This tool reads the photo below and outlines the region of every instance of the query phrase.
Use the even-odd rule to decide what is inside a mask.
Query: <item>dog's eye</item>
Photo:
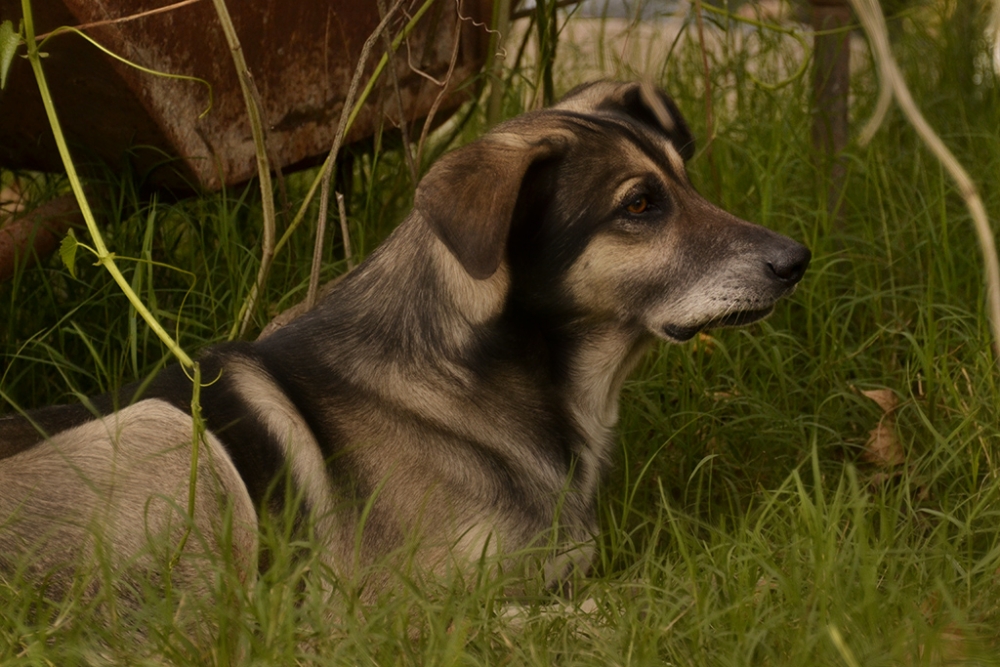
[[[650,205],[649,198],[645,195],[639,195],[632,200],[627,204],[626,209],[630,214],[641,214],[648,210]]]

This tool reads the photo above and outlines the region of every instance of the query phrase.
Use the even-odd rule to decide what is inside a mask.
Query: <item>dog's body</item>
[[[507,121],[477,141],[442,158],[420,184],[413,212],[372,256],[334,288],[319,306],[258,343],[221,344],[202,357],[201,409],[208,431],[202,444],[194,527],[209,551],[230,547],[252,569],[256,514],[278,495],[270,491],[283,470],[313,522],[331,566],[343,575],[417,540],[417,565],[430,571],[535,546],[555,544],[543,573],[554,584],[574,566],[587,568],[590,541],[596,530],[595,494],[610,456],[621,384],[652,339],[687,340],[706,327],[743,324],[763,317],[800,279],[809,261],[809,251],[791,240],[723,212],[696,195],[683,168],[693,149],[690,134],[670,98],[643,85],[602,82],[577,89],[555,107]],[[138,402],[100,420],[81,407],[56,407],[0,422],[0,554],[34,550],[47,565],[59,562],[56,540],[86,542],[92,516],[112,526],[112,549],[133,552],[150,522],[176,536],[183,522],[168,517],[187,508],[191,435],[191,383],[178,367],[156,377]],[[226,543],[212,537],[226,507],[242,528]],[[149,509],[150,495],[175,501],[159,514]],[[112,411],[107,398],[97,407]]]

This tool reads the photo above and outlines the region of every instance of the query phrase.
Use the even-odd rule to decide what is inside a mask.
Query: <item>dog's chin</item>
[[[665,324],[660,328],[661,336],[671,341],[678,342],[685,342],[695,337],[698,333],[712,328],[733,327],[744,326],[763,319],[770,315],[773,310],[773,306],[764,309],[750,310],[729,313],[724,316],[693,326],[682,326],[670,324]]]

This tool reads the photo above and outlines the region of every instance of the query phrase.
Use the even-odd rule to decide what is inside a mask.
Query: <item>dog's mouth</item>
[[[767,308],[732,312],[724,316],[699,325],[686,327],[667,324],[662,327],[662,331],[667,338],[679,342],[686,342],[704,330],[715,328],[744,326],[765,318],[773,311],[773,306]]]

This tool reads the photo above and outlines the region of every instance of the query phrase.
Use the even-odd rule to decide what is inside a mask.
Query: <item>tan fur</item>
[[[695,191],[684,168],[694,149],[685,121],[665,93],[640,84],[600,82],[576,89],[555,107],[508,120],[486,136],[441,158],[418,186],[413,212],[364,263],[332,287],[317,307],[256,342],[216,347],[203,357],[218,379],[202,388],[202,406],[212,432],[206,434],[194,524],[206,553],[219,550],[218,519],[231,503],[238,532],[238,559],[250,566],[255,511],[273,511],[272,485],[287,476],[302,505],[293,521],[313,528],[323,563],[339,580],[360,582],[369,601],[391,585],[393,570],[415,575],[467,572],[482,558],[563,588],[575,572],[585,572],[594,553],[597,488],[611,461],[622,385],[653,340],[686,341],[706,327],[741,325],[765,317],[778,299],[791,293],[810,261],[807,248],[712,206]],[[101,420],[67,428],[80,412],[57,410],[46,417],[62,432],[45,441],[22,421],[0,419],[0,439],[11,438],[4,452],[24,450],[0,463],[0,548],[35,555],[40,573],[64,561],[75,544],[91,545],[92,525],[125,557],[144,549],[145,527],[151,523],[166,545],[175,542],[184,512],[192,419],[162,400],[145,400]],[[183,407],[190,398],[190,382],[178,369],[168,369],[145,391]],[[189,559],[182,576],[197,584],[197,559]],[[151,498],[148,518],[139,510]]]
[[[132,405],[108,417],[68,430],[29,450],[3,461],[0,471],[0,518],[0,554],[9,555],[26,551],[34,554],[33,569],[42,574],[68,564],[84,565],[108,559],[112,570],[127,578],[165,572],[164,566],[177,555],[173,552],[189,524],[187,512],[193,426],[191,417],[159,400],[148,400]],[[212,589],[224,518],[231,510],[233,530],[233,555],[244,579],[252,578],[256,565],[257,520],[255,510],[226,451],[211,433],[205,433],[198,463],[195,511],[190,523],[193,530],[171,575],[175,587],[205,597]],[[61,589],[70,585],[75,570],[62,570]]]

